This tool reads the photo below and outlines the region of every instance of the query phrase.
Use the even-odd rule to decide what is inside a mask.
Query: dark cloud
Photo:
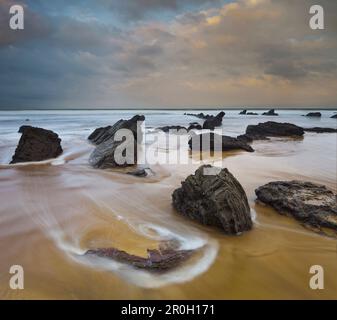
[[[97,0],[69,1],[26,0],[26,29],[22,32],[12,33],[8,27],[8,8],[11,0],[0,2],[0,108],[24,106],[29,107],[86,107],[101,106],[136,107],[169,106],[268,105],[277,101],[285,106],[320,104],[330,106],[337,103],[337,36],[336,20],[337,0],[317,0],[314,4],[322,4],[326,10],[326,30],[314,31],[309,28],[309,1],[239,0],[218,7],[219,1],[165,1],[145,0],[131,1]]]

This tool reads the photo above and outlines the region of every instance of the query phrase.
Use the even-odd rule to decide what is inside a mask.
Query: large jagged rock
[[[332,229],[337,232],[337,195],[322,185],[318,185],[310,182],[296,181],[278,181],[274,182],[271,182],[255,190],[258,200],[273,207],[278,213],[293,217],[301,222],[305,225],[312,227],[318,231],[320,231],[322,227]]]
[[[257,125],[249,125],[246,130],[246,135],[254,140],[254,137],[258,137],[260,140],[264,137],[299,137],[303,136],[304,132],[303,128],[300,127],[293,124],[287,123],[282,123],[269,121],[264,123],[260,123]]]
[[[236,150],[240,149],[249,152],[254,152],[254,149],[244,141],[233,137],[219,135],[212,132],[210,133],[206,133],[198,135],[195,135],[191,137],[188,143],[191,150],[194,151],[225,151]]]
[[[322,116],[320,112],[310,112],[305,116],[308,117],[321,117]]]
[[[308,132],[323,133],[336,133],[337,131],[337,129],[331,128],[317,127],[313,127],[315,128],[304,128],[304,131]]]
[[[275,111],[275,109],[272,109],[267,112],[264,112],[263,115],[266,116],[278,116],[278,115]]]
[[[200,167],[194,174],[189,176],[186,180],[182,182],[182,186],[174,191],[172,196],[174,208],[183,215],[189,218],[197,221],[205,225],[214,226],[222,229],[227,234],[237,234],[251,229],[253,224],[251,218],[250,209],[245,191],[240,184],[231,173],[226,169],[222,169],[217,175],[207,175],[205,170],[213,169],[210,165]]]
[[[238,114],[240,115],[246,115],[247,113],[247,109],[245,109]]]
[[[52,131],[41,128],[34,127],[28,126],[21,126],[18,132],[23,134],[20,139],[14,155],[13,156],[11,163],[12,164],[23,162],[41,161],[50,159],[55,158],[60,155],[63,151],[61,145],[61,140],[57,134]]]
[[[137,115],[132,118],[128,120],[120,120],[112,126],[109,126],[96,129],[88,138],[91,142],[97,145],[98,145],[114,137],[116,132],[121,129],[128,129],[132,131],[136,139],[138,142],[140,137],[137,137],[137,123],[139,122],[143,122],[146,118],[142,115]]]
[[[220,112],[214,117],[209,118],[205,121],[203,125],[203,129],[206,129],[213,130],[217,127],[220,127],[222,124],[223,116],[224,118],[225,114],[224,112]]]
[[[129,120],[121,120],[112,126],[95,130],[89,137],[93,143],[97,144],[97,146],[90,156],[89,163],[95,168],[103,169],[132,166],[137,163],[137,157],[138,145],[142,139],[142,135],[141,128],[137,126],[138,123],[144,121],[146,117],[138,115]],[[132,133],[128,140],[124,139],[121,141],[117,141],[115,134],[122,129],[128,129]]]
[[[115,248],[99,248],[97,249],[88,250],[84,255],[91,255],[114,260],[121,263],[127,264],[134,267],[138,269],[142,269],[153,272],[161,272],[168,271],[177,267],[182,263],[187,260],[193,255],[194,251],[192,250],[176,250],[172,248],[160,248],[157,250],[147,250],[149,256],[145,257],[142,257],[130,254],[124,251],[119,250]]]
[[[330,117],[333,119],[337,119],[337,114],[334,115]]]

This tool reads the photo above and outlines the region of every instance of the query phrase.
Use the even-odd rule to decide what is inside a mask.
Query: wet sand
[[[17,166],[0,165],[0,299],[239,299],[335,299],[337,295],[337,241],[308,231],[292,219],[278,214],[272,209],[256,202],[254,191],[258,186],[273,180],[298,179],[321,183],[336,192],[336,134],[305,134],[304,140],[276,139],[254,143],[255,153],[235,152],[223,152],[223,166],[228,168],[240,182],[246,191],[255,220],[253,230],[239,236],[225,236],[218,230],[202,226],[180,216],[171,206],[171,193],[189,173],[193,173],[199,165],[158,165],[151,167],[157,175],[147,178],[136,178],[119,172],[94,170],[88,166],[87,162],[92,146],[83,138],[66,140],[64,144],[65,151],[62,159],[51,163]],[[196,259],[171,272],[160,275],[155,275],[102,259],[83,258],[83,253],[90,248],[113,246],[130,253],[145,256],[147,248],[156,248],[160,240],[178,239],[182,248],[189,249],[199,248],[201,253]],[[25,289],[20,291],[11,290],[8,285],[10,265],[21,264],[25,272]],[[325,272],[325,289],[313,291],[309,287],[309,268],[315,264],[323,265]],[[8,146],[1,145],[0,154],[8,151]]]

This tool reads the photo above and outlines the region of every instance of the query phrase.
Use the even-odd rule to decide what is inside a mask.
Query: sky
[[[337,108],[337,0],[157,0],[24,0],[0,0],[0,109],[109,108],[239,108],[243,107],[308,108]],[[9,25],[9,7],[15,4],[23,5],[25,12],[25,30],[10,30]],[[310,5],[322,5],[325,15],[325,30],[313,30],[309,27]]]

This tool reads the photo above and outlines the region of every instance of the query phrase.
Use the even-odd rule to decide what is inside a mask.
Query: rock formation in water
[[[175,132],[179,133],[180,130],[183,130],[180,132],[186,132],[189,130],[186,127],[178,125],[174,125],[170,126],[158,127],[157,130],[164,131],[162,132],[169,133],[171,130],[171,132]]]
[[[275,113],[275,109],[272,109],[267,112],[265,112],[261,115],[268,116],[279,116],[277,115],[279,114]]]
[[[197,117],[197,118],[206,120],[215,117],[212,115],[206,115],[203,113],[196,114],[188,113],[184,113],[184,115],[192,116]]]
[[[61,140],[57,134],[52,131],[40,128],[28,126],[23,126],[19,128],[19,133],[23,133],[21,137],[12,159],[11,164],[23,162],[41,161],[50,159],[55,158],[60,155],[63,151],[61,145]]]
[[[246,110],[244,110],[240,112],[239,115],[258,115],[258,113],[253,112],[249,112]]]
[[[250,209],[245,191],[240,184],[231,173],[227,169],[223,169],[215,175],[208,175],[206,170],[215,169],[208,165],[199,168],[194,175],[188,176],[186,180],[182,182],[182,186],[174,191],[172,195],[173,205],[176,210],[183,215],[189,218],[197,221],[205,225],[221,228],[227,234],[237,234],[251,229],[253,224],[251,218]]]
[[[334,115],[330,117],[333,119],[337,119],[337,114]]]
[[[321,117],[322,116],[320,112],[311,112],[307,114],[306,117]]]
[[[237,150],[239,149],[250,152],[254,152],[254,149],[244,141],[239,139],[227,136],[224,136],[213,133],[203,133],[205,134],[195,135],[191,137],[188,143],[191,150],[196,151],[224,151]]]
[[[217,127],[220,127],[222,124],[223,116],[224,118],[225,114],[224,112],[221,112],[216,115],[216,116],[208,118],[204,123],[203,125],[203,129],[206,129],[213,130]]]
[[[323,133],[336,133],[337,131],[337,129],[331,128],[317,127],[313,127],[315,128],[304,128],[304,131],[308,132]]]
[[[255,192],[257,196],[258,200],[273,207],[278,213],[290,216],[302,222],[304,225],[312,227],[315,231],[320,231],[322,227],[332,229],[337,231],[337,195],[322,185],[319,185],[308,182],[296,181],[278,181],[272,182],[258,188]]]
[[[114,260],[121,263],[127,264],[134,267],[138,269],[142,269],[153,272],[161,272],[168,271],[177,267],[183,262],[186,261],[193,255],[194,251],[190,250],[176,250],[172,248],[160,248],[157,250],[147,250],[149,256],[145,257],[142,257],[130,254],[124,251],[119,250],[115,248],[97,248],[99,249],[88,250],[85,255],[91,255]]]
[[[247,127],[245,135],[239,136],[241,141],[246,139],[246,141],[253,140],[257,140],[264,139],[267,137],[300,137],[304,135],[304,130],[300,127],[293,124],[287,123],[282,123],[269,121],[264,123],[260,123],[257,125],[250,125]]]
[[[97,146],[90,156],[89,163],[95,168],[105,169],[110,168],[131,166],[137,163],[137,155],[138,145],[142,140],[142,133],[138,125],[145,120],[145,117],[138,115],[129,120],[120,120],[112,126],[97,129],[87,138]],[[116,141],[115,134],[122,129],[128,129],[132,134],[131,139],[119,141]],[[119,150],[121,146],[123,144],[123,150]]]

